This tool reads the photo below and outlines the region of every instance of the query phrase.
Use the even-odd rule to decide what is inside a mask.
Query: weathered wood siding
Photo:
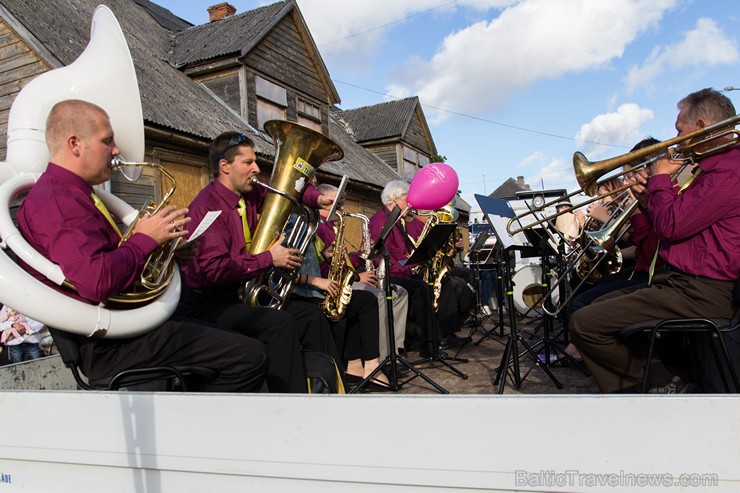
[[[221,72],[213,73],[195,78],[195,80],[203,84],[218,97],[222,100],[233,110],[238,114],[242,114],[241,96],[239,70],[238,67],[230,70]]]
[[[388,165],[393,171],[398,171],[398,145],[394,144],[382,144],[380,145],[366,145],[366,149],[372,152]]]
[[[41,59],[21,37],[8,25],[4,19],[0,18],[0,160],[4,160],[7,152],[7,140],[8,118],[11,106],[20,90],[31,80],[38,75],[50,69],[49,65]]]
[[[417,112],[414,112],[414,116],[410,120],[408,128],[403,136],[403,140],[411,146],[417,149],[429,157],[432,155],[432,149],[429,142],[428,137],[424,132]]]
[[[270,79],[286,88],[288,97],[287,118],[292,121],[297,121],[296,98],[300,96],[322,108],[322,130],[325,135],[328,131],[328,104],[329,96],[317,69],[317,61],[311,57],[297,29],[293,18],[289,16],[276,25],[264,39],[248,53],[244,62],[251,74],[247,74],[246,81],[248,120],[252,125],[257,126],[256,109],[256,100],[254,74]]]

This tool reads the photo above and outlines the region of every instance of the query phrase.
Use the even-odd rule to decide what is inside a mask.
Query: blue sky
[[[347,109],[418,94],[439,153],[457,170],[464,198],[476,208],[474,193],[490,193],[509,177],[523,176],[533,189],[576,188],[571,157],[578,149],[594,160],[621,154],[648,134],[662,140],[675,136],[676,102],[688,93],[706,87],[740,86],[740,22],[736,2],[729,0],[297,0],[342,100],[340,107]],[[207,7],[218,0],[154,0],[177,15],[197,25],[208,21]],[[230,0],[239,13],[273,2]],[[738,107],[740,91],[726,93]]]

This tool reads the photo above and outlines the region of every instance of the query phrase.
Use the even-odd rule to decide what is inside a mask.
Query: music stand
[[[509,313],[510,332],[507,337],[507,341],[494,384],[498,386],[498,393],[503,394],[505,389],[506,379],[509,375],[510,366],[514,367],[511,375],[516,389],[520,389],[522,381],[520,369],[520,356],[518,343],[524,347],[522,354],[529,354],[533,362],[545,372],[558,389],[563,389],[562,385],[543,362],[539,358],[537,354],[518,332],[513,307],[513,290],[511,270],[511,257],[516,250],[529,253],[536,248],[531,245],[521,233],[512,236],[508,232],[506,227],[511,219],[515,217],[513,210],[506,200],[477,195],[475,197],[492,226],[498,240],[507,256],[505,260],[505,291],[510,306]]]
[[[389,365],[389,389],[395,391],[401,389],[404,384],[418,376],[434,387],[439,393],[448,394],[449,392],[418,369],[403,356],[397,354],[397,350],[395,342],[395,333],[393,315],[392,289],[390,279],[390,262],[389,253],[385,246],[385,242],[392,229],[401,216],[401,211],[398,206],[394,206],[375,242],[368,259],[373,260],[381,255],[387,278],[384,284],[386,303],[387,326],[388,336],[388,355],[373,372],[355,387],[350,393],[357,393],[364,389],[377,373]],[[414,374],[403,382],[399,382],[398,364],[402,365],[410,370]]]
[[[439,250],[446,242],[458,225],[454,224],[438,224],[431,229],[414,251],[410,258],[404,262],[404,265],[413,264],[427,264],[428,272],[432,273],[431,267],[434,258]],[[433,325],[431,328],[431,341],[427,340],[423,341],[428,345],[431,343],[429,356],[420,360],[414,362],[414,364],[421,364],[429,362],[439,362],[448,368],[463,379],[467,379],[468,375],[451,365],[445,360],[451,360],[466,363],[467,359],[448,356],[439,349],[439,341],[435,321],[436,317],[431,299],[429,305],[431,310],[430,319]],[[429,282],[431,293],[433,290],[433,278]]]

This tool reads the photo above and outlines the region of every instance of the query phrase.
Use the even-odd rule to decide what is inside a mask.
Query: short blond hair
[[[108,115],[104,109],[92,103],[81,100],[71,99],[58,102],[52,108],[46,120],[45,134],[47,145],[51,155],[56,154],[68,136],[74,134],[83,139],[87,137],[95,131],[97,126],[97,120],[94,116],[102,116],[108,119]]]

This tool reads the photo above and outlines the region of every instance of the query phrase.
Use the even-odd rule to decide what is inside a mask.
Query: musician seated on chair
[[[694,143],[706,140],[707,135],[701,135],[678,145],[682,152],[692,155],[686,146],[699,144],[701,152],[711,151],[709,156],[697,158],[692,180],[676,191],[671,178],[680,168],[683,163],[664,157],[658,159],[648,170],[640,170],[636,175],[637,183],[631,187],[653,231],[660,241],[658,252],[665,265],[663,269],[654,273],[649,287],[631,287],[604,295],[576,312],[570,320],[571,337],[602,392],[625,391],[642,380],[644,363],[640,351],[622,342],[617,336],[621,329],[633,323],[657,319],[702,317],[711,318],[733,318],[732,289],[740,274],[740,177],[740,150],[737,146],[721,149],[715,147],[728,142],[732,137],[725,135],[700,144]],[[735,116],[735,107],[725,95],[709,88],[692,93],[679,101],[676,128],[680,137]]]
[[[384,289],[381,280],[385,274],[379,274],[372,261],[363,260],[360,251],[353,251],[348,253],[348,257],[359,276],[358,280],[352,284],[353,290],[369,291],[377,297],[379,310],[379,357],[382,362],[389,353],[387,306]],[[393,324],[395,340],[394,350],[403,352],[406,333],[406,321],[408,313],[408,293],[401,285],[391,284],[393,312]],[[333,246],[336,240],[335,227],[336,221],[328,221],[329,210],[320,209],[321,220],[317,232],[317,237],[326,245]],[[368,229],[365,233],[363,225],[363,238],[361,246],[364,256],[368,256],[372,248],[372,241],[368,224]],[[321,184],[317,187],[321,193],[333,199],[338,191],[337,187],[329,184]],[[329,258],[324,254],[325,261],[320,264],[322,276],[328,275],[329,269]],[[343,211],[347,193],[343,193],[337,205],[338,210]],[[353,221],[353,217],[346,220]]]
[[[298,301],[287,301],[283,310],[251,306],[240,301],[238,292],[241,285],[273,266],[294,269],[301,265],[301,255],[299,250],[282,246],[282,237],[267,251],[254,255],[250,251],[251,234],[255,229],[267,192],[265,188],[253,184],[252,179],[259,174],[253,141],[242,133],[226,132],[216,137],[210,146],[209,162],[212,181],[198,195],[190,206],[190,214],[197,225],[210,211],[220,211],[220,215],[199,238],[194,261],[181,267],[184,283],[183,292],[177,312],[177,317],[201,319],[222,329],[254,337],[266,345],[270,363],[267,382],[269,392],[306,393],[307,389],[301,353],[302,349],[327,353],[336,358],[337,352],[328,324],[320,310],[312,304]],[[308,187],[303,196],[303,201],[312,206],[331,204],[314,187]]]
[[[378,331],[379,323],[377,298],[367,291],[352,291],[349,301],[343,308],[343,314],[339,310],[339,294],[343,289],[342,280],[322,275],[319,263],[326,256],[332,257],[334,250],[333,246],[326,247],[318,237],[314,237],[314,241],[308,247],[299,277],[299,283],[293,291],[293,298],[311,302],[323,307],[327,317],[332,314],[334,328],[338,339],[343,339],[344,354],[342,354],[342,361],[347,360],[345,375],[348,384],[358,384],[363,378],[368,378],[379,365],[379,344]],[[370,384],[370,388],[383,389],[388,388],[388,380],[383,372],[377,372]],[[322,250],[321,254],[317,253],[317,249]]]
[[[183,227],[190,222],[186,211],[170,204],[151,216],[145,215],[137,222],[134,234],[119,246],[121,236],[106,209],[95,205],[93,187],[111,179],[111,159],[119,153],[108,115],[101,107],[79,100],[65,100],[52,107],[46,123],[46,138],[51,157],[48,167],[23,202],[18,212],[19,227],[26,240],[43,255],[60,266],[66,278],[75,287],[74,291],[62,289],[27,266],[23,266],[42,282],[84,303],[99,304],[124,291],[140,276],[147,258],[158,246],[188,233]],[[195,390],[215,392],[247,392],[260,390],[268,366],[265,348],[259,341],[240,335],[214,329],[197,323],[168,321],[143,335],[120,339],[79,337],[82,369],[90,379],[106,379],[122,371],[142,367],[195,365],[218,371],[216,380],[199,382]]]
[[[460,337],[455,334],[460,328],[454,292],[449,282],[443,282],[439,303],[439,310],[433,315],[433,294],[429,285],[412,273],[412,265],[403,265],[413,252],[414,248],[411,237],[417,238],[423,230],[423,225],[410,211],[396,223],[386,238],[385,247],[389,253],[390,269],[386,274],[392,283],[401,285],[408,291],[410,298],[409,316],[422,330],[422,345],[421,352],[423,356],[431,356],[440,349],[432,347],[432,330],[437,330],[440,347],[459,346],[469,342],[469,338]],[[398,206],[402,211],[407,210],[407,198],[409,186],[405,181],[395,180],[387,183],[381,194],[381,200],[384,206],[370,218],[370,233],[374,240],[378,238],[383,227],[394,206]],[[380,257],[376,261],[379,265]]]

